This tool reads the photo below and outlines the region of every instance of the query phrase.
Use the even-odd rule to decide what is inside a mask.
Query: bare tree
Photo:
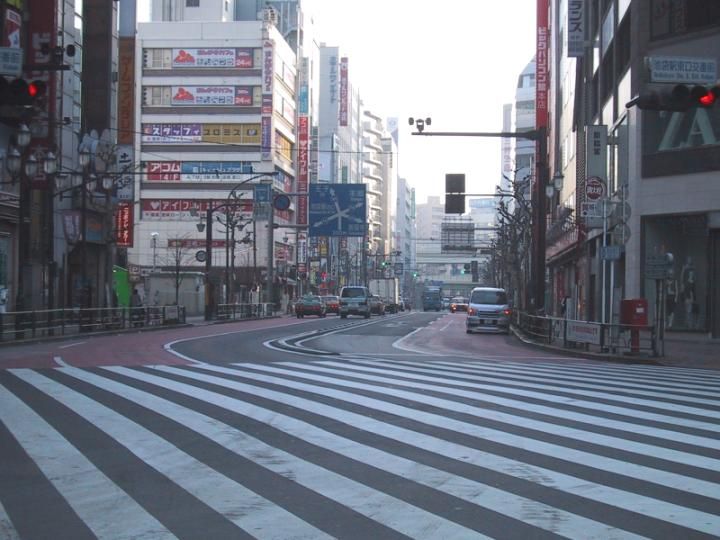
[[[223,211],[216,214],[216,220],[224,229],[226,242],[225,249],[225,277],[226,303],[231,303],[231,291],[234,290],[234,278],[231,282],[231,276],[234,276],[236,246],[238,242],[243,243],[250,243],[250,234],[246,232],[246,236],[240,240],[236,240],[236,232],[243,232],[245,227],[253,221],[247,217],[247,213],[243,208],[242,197],[244,192],[239,192],[233,191],[228,198],[228,205],[224,207]]]
[[[165,258],[166,266],[171,269],[175,294],[175,304],[179,306],[179,295],[180,287],[184,279],[185,275],[184,271],[191,263],[194,259],[192,252],[191,254],[192,249],[187,241],[191,236],[187,234],[180,238],[168,239],[167,254]]]
[[[496,192],[502,196],[498,205],[499,222],[496,235],[491,244],[491,253],[489,261],[484,270],[484,277],[486,281],[511,290],[523,308],[527,300],[530,264],[530,246],[532,237],[531,218],[531,205],[527,195],[529,184],[528,177],[518,181],[510,181],[511,191],[503,192],[497,187]]]

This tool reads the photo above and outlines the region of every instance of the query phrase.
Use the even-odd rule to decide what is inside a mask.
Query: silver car
[[[340,317],[345,318],[349,315],[360,315],[369,318],[371,313],[370,298],[371,294],[368,288],[363,286],[347,286],[342,288],[340,295]]]
[[[476,331],[498,333],[509,333],[511,310],[509,305],[506,291],[500,288],[476,287],[471,292],[468,304],[466,323],[466,333],[472,333]]]

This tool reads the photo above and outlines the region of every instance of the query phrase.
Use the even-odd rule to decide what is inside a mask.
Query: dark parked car
[[[302,318],[306,315],[316,315],[321,318],[326,316],[327,309],[324,301],[320,296],[310,295],[306,295],[299,300],[295,305],[295,310],[297,318]]]
[[[325,302],[327,309],[327,313],[333,313],[340,314],[340,302],[338,296],[328,295],[330,296],[324,296],[322,297]]]

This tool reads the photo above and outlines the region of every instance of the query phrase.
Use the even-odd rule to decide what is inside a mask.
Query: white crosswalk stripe
[[[61,512],[82,538],[82,526],[97,538],[171,538],[191,535],[191,523],[203,516],[208,520],[207,538],[229,537],[235,529],[239,538],[296,539],[347,537],[478,538],[506,537],[629,538],[658,537],[709,538],[720,534],[720,377],[712,372],[639,366],[607,366],[542,363],[359,358],[261,364],[80,368],[66,367],[49,370],[16,369],[0,373],[0,537],[7,538],[41,537],[36,520],[52,520]],[[74,516],[48,502],[27,510],[8,484],[14,466],[51,501],[65,501]],[[145,496],[143,476],[155,491]]]

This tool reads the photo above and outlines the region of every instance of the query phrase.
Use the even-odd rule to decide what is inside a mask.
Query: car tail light
[[[512,312],[513,311],[509,308],[505,309],[504,309],[502,313],[506,316],[510,316]]]

